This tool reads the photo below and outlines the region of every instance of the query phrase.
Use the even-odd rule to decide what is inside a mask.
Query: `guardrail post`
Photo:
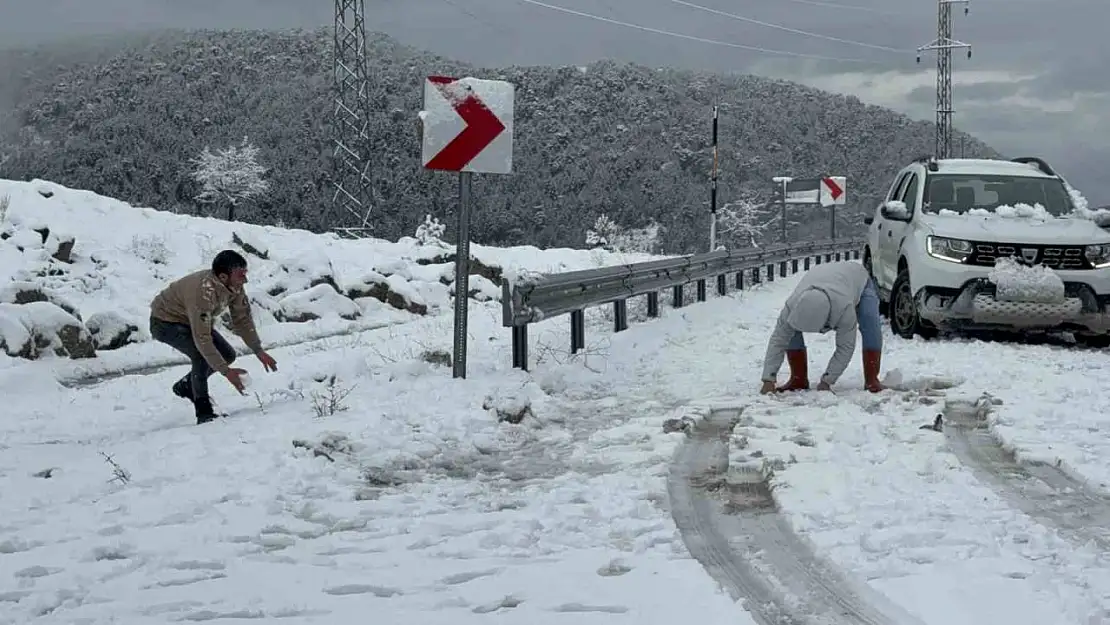
[[[832,262],[833,257],[833,253],[827,253],[825,256],[825,262],[827,263]]]
[[[621,299],[613,302],[614,310],[614,331],[619,332],[627,329],[628,325],[627,312],[627,300]]]
[[[659,315],[659,292],[651,292],[647,294],[647,315],[652,318],[657,318]]]
[[[808,271],[810,269],[811,263],[811,257],[806,256],[803,260],[803,264],[804,270]]]
[[[842,260],[842,256],[841,252],[836,252],[835,256],[836,260],[836,261],[840,262]]]
[[[757,285],[761,283],[761,276],[760,269],[761,268],[757,267],[752,270],[752,284]]]
[[[738,290],[744,290],[744,271],[742,270],[735,273],[735,288]]]
[[[796,259],[792,259],[791,262],[791,273],[794,274],[798,273],[799,265],[798,260]]]
[[[852,252],[852,256],[855,260],[859,260],[860,258],[860,251],[857,249]]]
[[[575,310],[570,313],[571,323],[571,353],[576,353],[585,347],[584,330],[584,310]]]
[[[706,281],[703,279],[696,281],[696,297],[698,302],[705,302],[707,298],[707,288]]]
[[[727,277],[725,274],[717,275],[717,292],[719,296],[724,296],[727,292]]]
[[[780,275],[780,277],[786,277],[787,275],[787,263],[786,261],[782,261],[779,265]]]
[[[774,264],[770,264],[766,266],[767,280],[769,282],[773,282],[775,278],[774,273]]]
[[[528,325],[512,326],[512,347],[513,367],[528,371]]]
[[[683,298],[684,292],[683,285],[677,285],[673,287],[672,303],[673,307],[678,308],[683,306]]]
[[[822,264],[822,256],[819,254],[815,256],[815,264],[818,265]]]

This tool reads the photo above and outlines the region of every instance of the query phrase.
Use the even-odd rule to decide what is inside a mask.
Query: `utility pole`
[[[971,45],[952,39],[952,24],[951,5],[957,3],[963,4],[965,16],[969,11],[969,0],[938,0],[938,12],[937,39],[918,48],[917,62],[921,63],[921,52],[936,51],[937,55],[936,100],[936,134],[935,155],[937,159],[951,158],[952,112],[952,49],[967,48],[967,58],[971,58]]]
[[[708,252],[712,252],[716,250],[717,230],[717,214],[718,208],[717,204],[718,186],[718,119],[719,107],[715,104],[712,110],[712,166],[710,182],[711,183],[710,192],[710,239]]]
[[[355,227],[332,227],[337,230],[356,237],[370,229],[369,214],[371,209],[370,150],[369,125],[370,113],[370,90],[367,62],[364,0],[335,0],[335,12],[333,58],[334,101],[333,118],[333,182],[335,189],[332,202],[357,219]]]

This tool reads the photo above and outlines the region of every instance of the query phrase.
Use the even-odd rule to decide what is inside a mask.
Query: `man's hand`
[[[261,351],[257,353],[257,357],[266,371],[271,372],[277,371],[277,365],[275,360],[265,351]]]
[[[831,387],[826,381],[821,381],[816,387],[818,391],[831,391]]]
[[[767,394],[775,392],[775,381],[763,381],[760,391],[761,394]]]
[[[246,370],[239,368],[230,368],[227,373],[224,374],[227,379],[240,394],[245,394],[244,389],[245,388],[241,378],[242,375],[247,374]]]

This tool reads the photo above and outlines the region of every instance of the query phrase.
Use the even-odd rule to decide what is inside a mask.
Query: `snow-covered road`
[[[796,281],[789,279],[677,310],[663,307],[664,317],[610,335],[602,311],[591,312],[586,353],[570,358],[566,319],[548,321],[533,329],[533,372],[510,371],[507,334],[483,307],[471,317],[470,379],[460,382],[425,356],[450,347],[450,319],[441,317],[275,350],[282,371],[256,375],[251,396],[234,397],[221,387],[217,398],[233,417],[202,427],[191,426],[188,406],[166,392],[180,368],[73,389],[44,380],[40,366],[0,370],[6,416],[0,423],[0,623],[141,623],[256,618],[292,623],[404,622],[458,624],[498,619],[522,623],[794,623],[852,593],[823,623],[1068,625],[1110,622],[1110,571],[1099,531],[1083,524],[1072,508],[1030,504],[1014,494],[1081,484],[1061,497],[1087,501],[1094,525],[1107,508],[1110,396],[1103,388],[1110,361],[1105,353],[965,340],[926,342],[887,338],[883,370],[899,369],[902,386],[877,396],[864,393],[857,361],[832,394],[756,395],[763,349],[778,307]],[[684,502],[667,494],[687,436],[663,431],[664,420],[731,414],[727,469],[692,480],[688,492],[709,501],[708,526],[681,523]],[[986,391],[998,400],[981,425],[1002,442],[1001,453],[968,453],[981,430],[960,437],[958,413]],[[765,602],[734,603],[724,569],[745,569],[767,579]],[[716,568],[695,560],[697,532],[717,532]],[[739,536],[728,515],[761,515],[762,532]],[[811,340],[814,369],[831,356],[831,340]],[[919,428],[947,409],[953,417],[946,433]],[[799,574],[789,559],[818,562],[829,575]],[[1029,484],[1045,468],[1020,464],[1038,459],[1059,470],[1043,484]],[[774,531],[785,537],[776,545],[751,542]],[[327,408],[329,394],[348,392],[334,411]]]

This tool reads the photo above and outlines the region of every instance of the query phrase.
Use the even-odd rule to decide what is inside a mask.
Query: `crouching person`
[[[862,339],[862,359],[865,389],[873,393],[884,389],[879,379],[882,344],[878,294],[866,268],[856,262],[836,262],[816,266],[806,273],[782,310],[768,344],[763,369],[761,393],[804,390],[809,388],[808,363],[804,333],[825,333],[836,330],[836,349],[818,385],[817,390],[830,390],[847,367],[855,350],[857,326]],[[790,377],[786,385],[776,388],[776,377],[785,355],[790,371]]]
[[[217,416],[209,394],[208,379],[215,372],[221,373],[238,392],[245,392],[242,377],[246,370],[231,367],[236,355],[233,349],[214,327],[215,320],[226,310],[230,312],[233,332],[243,339],[267,371],[276,371],[276,362],[263,348],[259,339],[244,286],[247,281],[247,262],[243,256],[232,250],[225,250],[216,255],[210,268],[192,273],[173,282],[157,295],[151,303],[150,328],[153,338],[179,351],[190,359],[192,370],[172,386],[173,394],[194,402],[197,424],[207,423]]]

